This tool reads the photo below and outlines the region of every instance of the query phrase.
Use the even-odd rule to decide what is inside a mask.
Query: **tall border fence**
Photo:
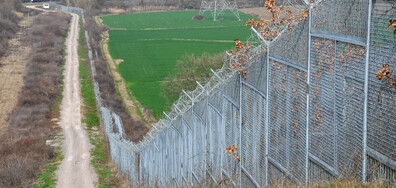
[[[182,93],[179,100],[173,105],[172,110],[156,123],[142,141],[134,143],[124,139],[123,126],[120,117],[102,105],[99,93],[99,85],[95,82],[95,92],[106,134],[109,140],[111,157],[124,175],[128,177],[133,185],[166,187],[219,186],[262,187],[267,185],[283,183],[304,184],[333,180],[339,178],[363,181],[383,180],[394,184],[396,177],[396,88],[392,79],[379,80],[375,74],[387,63],[392,74],[396,74],[396,37],[391,29],[387,29],[390,19],[396,19],[396,1],[382,0],[327,0],[315,5],[307,5],[310,16],[291,29],[284,32],[272,42],[266,42],[250,51],[246,81],[227,64],[234,59],[228,55],[224,57],[225,66],[219,70],[213,71],[213,76],[205,83],[198,83],[196,90]],[[225,148],[233,145],[237,147],[236,155],[240,156],[240,160],[225,152]],[[81,9],[69,8],[52,3],[51,5],[63,10],[81,13]],[[89,54],[93,76],[95,79],[95,68],[91,49],[88,42]],[[89,37],[86,31],[87,43]]]

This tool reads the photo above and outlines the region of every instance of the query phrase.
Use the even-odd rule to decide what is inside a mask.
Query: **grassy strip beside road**
[[[64,157],[62,153],[61,147],[60,146],[55,148],[55,157],[53,161],[44,165],[44,168],[40,169],[43,171],[40,171],[38,179],[34,182],[34,187],[38,188],[42,188],[55,187],[56,185],[56,173],[55,173]]]
[[[100,126],[100,119],[99,119],[94,91],[93,81],[90,70],[90,66],[88,54],[82,21],[80,19],[79,45],[78,50],[80,66],[79,65],[80,73],[81,91],[81,95],[83,99],[83,105],[82,109],[83,117],[82,121],[87,127],[91,143],[94,147],[91,151],[92,158],[91,163],[95,169],[98,176],[98,181],[99,187],[119,187],[117,179],[112,171],[113,167],[109,162],[110,161],[108,157],[105,142],[105,137],[98,131]]]
[[[82,22],[80,19],[79,45],[78,48],[79,59],[80,65],[79,67],[80,71],[81,95],[84,100],[84,105],[82,109],[84,117],[83,118],[82,123],[86,124],[87,128],[99,127],[100,123],[100,119],[99,119],[96,105],[96,101],[93,86],[92,76],[91,75],[89,62],[88,51],[86,45],[84,31]]]

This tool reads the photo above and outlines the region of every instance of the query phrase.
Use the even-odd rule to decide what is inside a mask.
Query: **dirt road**
[[[79,19],[78,15],[72,13],[72,19],[70,27],[70,31],[66,40],[66,62],[64,76],[64,88],[63,95],[64,97],[61,104],[61,109],[60,124],[63,129],[65,139],[63,145],[64,158],[57,172],[57,187],[62,188],[85,188],[96,187],[97,177],[92,166],[90,164],[90,151],[91,147],[87,133],[81,125],[81,111],[79,72],[78,47],[79,25],[78,23]]]

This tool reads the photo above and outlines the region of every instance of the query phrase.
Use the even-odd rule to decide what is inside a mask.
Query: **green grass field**
[[[212,54],[217,54],[233,48],[235,43],[233,40],[237,38],[243,41],[251,34],[249,27],[245,26],[245,21],[252,17],[251,16],[240,12],[241,20],[239,21],[228,11],[223,20],[217,21],[212,20],[209,12],[206,13],[208,20],[192,20],[193,16],[198,14],[198,11],[176,11],[174,12],[164,12],[142,13],[123,15],[115,15],[102,17],[104,24],[113,29],[109,31],[110,38],[109,43],[109,49],[113,59],[122,59],[125,61],[117,66],[118,70],[128,84],[128,89],[143,106],[152,110],[155,117],[161,115],[163,111],[169,110],[170,104],[164,98],[160,87],[161,83],[167,75],[171,74],[177,62],[183,55],[190,54],[200,55],[205,52]]]

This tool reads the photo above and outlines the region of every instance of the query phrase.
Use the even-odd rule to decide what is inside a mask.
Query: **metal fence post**
[[[336,116],[337,106],[337,102],[336,98],[337,94],[336,85],[337,76],[338,66],[337,66],[339,58],[338,55],[339,55],[338,52],[337,40],[334,40],[335,61],[334,66],[334,71],[333,75],[334,81],[333,86],[334,90],[333,107],[334,111],[333,118],[334,116],[333,127],[333,154],[334,158],[333,167],[335,169],[337,169],[338,157],[336,156],[338,156],[337,152],[338,152],[337,144],[338,138],[337,139],[338,130],[337,115]]]
[[[270,77],[270,68],[269,51],[269,47],[267,47],[267,56],[266,60],[267,66],[267,78],[266,83],[267,81],[266,90],[267,90],[266,95],[266,106],[265,127],[265,186],[268,186],[268,166],[269,144],[269,114],[270,116],[269,109],[269,102],[270,96],[269,98],[270,92],[269,93]]]
[[[368,6],[368,14],[367,31],[366,36],[367,34],[366,49],[366,55],[365,70],[364,91],[364,107],[363,128],[363,142],[362,159],[363,157],[362,164],[362,182],[365,183],[366,181],[366,177],[367,169],[366,171],[367,161],[367,157],[366,153],[367,147],[367,117],[368,97],[368,89],[369,69],[369,63],[370,43],[371,24],[372,4],[372,0],[367,0],[369,1]]]
[[[206,100],[204,110],[205,108],[205,119],[206,131],[205,138],[207,143],[206,144],[206,155],[205,153],[206,161],[204,175],[204,180],[206,180],[203,185],[204,186],[206,186],[207,182],[206,178],[211,178],[207,176],[208,171],[209,171],[208,167],[208,163],[212,162],[214,161],[210,160],[210,153],[209,153],[212,142],[211,137],[212,134],[210,134],[211,129],[211,125],[209,126],[210,123],[209,122],[208,118],[209,114],[208,109],[209,111],[209,95],[208,91],[205,90],[206,97],[205,98]],[[212,163],[211,165],[213,165]]]
[[[243,114],[243,110],[242,112],[243,107],[242,102],[242,93],[243,85],[242,74],[238,77],[240,78],[239,89],[239,100],[240,98],[239,105],[239,111],[240,109],[239,116],[239,132],[240,130],[239,137],[239,142],[240,146],[239,151],[242,151],[242,126],[243,120],[242,122]],[[241,179],[242,175],[241,167],[243,166],[241,158],[242,153],[240,153],[240,160],[239,177],[239,187],[241,187],[242,181],[241,183],[242,177]]]
[[[306,149],[305,164],[305,182],[307,186],[309,182],[309,121],[310,101],[310,89],[309,91],[310,85],[310,81],[311,77],[310,73],[311,65],[311,43],[312,35],[311,37],[312,21],[312,6],[313,5],[309,4],[309,15],[308,19],[309,23],[308,46],[308,54],[307,61],[308,59],[307,78],[307,90],[306,94],[307,98],[306,105],[306,144],[305,151]]]

